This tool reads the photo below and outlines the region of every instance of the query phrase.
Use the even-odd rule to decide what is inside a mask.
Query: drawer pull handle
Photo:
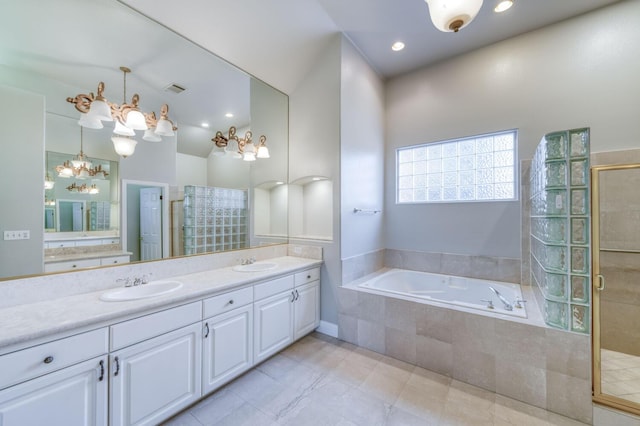
[[[116,367],[114,374],[114,376],[118,376],[120,368],[119,359],[117,356],[114,358],[114,362]]]
[[[98,381],[102,381],[104,378],[104,362],[102,359],[99,363],[100,373],[100,377],[99,375]]]
[[[292,304],[295,300],[295,294],[293,290],[291,293],[292,297],[291,302]]]
[[[205,323],[205,333],[204,338],[207,338],[209,334],[209,332],[210,332],[208,323]]]
[[[48,356],[44,359],[44,363],[47,364],[49,364],[53,362],[54,359],[53,356]]]
[[[234,304],[234,300],[232,298],[228,303],[229,305],[233,305]]]
[[[299,298],[299,294],[298,290],[295,290],[296,297],[295,298],[296,302]]]

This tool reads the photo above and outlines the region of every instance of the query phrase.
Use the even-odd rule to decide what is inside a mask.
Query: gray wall
[[[0,85],[0,145],[4,161],[0,170],[0,198],[2,202],[0,206],[0,231],[30,230],[30,240],[5,241],[0,233],[0,278],[35,273],[43,270],[44,196],[44,132],[45,100],[44,96],[14,88]],[[35,178],[25,179],[26,175]]]
[[[591,128],[592,151],[601,151],[635,147],[640,127],[638,112],[640,61],[640,27],[636,24],[640,11],[640,1],[626,1],[571,20],[520,36],[391,80],[386,85],[386,135],[385,244],[386,248],[520,258],[520,202],[509,202],[400,206],[395,204],[395,151],[397,147],[513,128],[519,129],[519,159],[529,159],[541,137],[550,131],[587,126]]]

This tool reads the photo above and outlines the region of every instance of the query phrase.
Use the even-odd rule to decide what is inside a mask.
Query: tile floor
[[[312,333],[165,423],[172,426],[231,425],[235,426],[290,425],[363,426],[384,425],[496,425],[538,426],[547,425],[584,425],[576,421],[487,391],[318,333]]]
[[[620,397],[635,402],[640,403],[640,357],[636,356],[604,349],[601,349],[601,366],[602,392],[608,394]]]

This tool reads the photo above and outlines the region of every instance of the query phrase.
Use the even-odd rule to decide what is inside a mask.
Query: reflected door
[[[140,188],[140,238],[141,260],[152,260],[162,258],[162,216],[161,212],[162,194],[162,189],[158,187],[153,187],[149,188]]]
[[[594,400],[598,402],[640,415],[640,189],[640,164],[596,167],[592,168],[592,188],[593,288]]]

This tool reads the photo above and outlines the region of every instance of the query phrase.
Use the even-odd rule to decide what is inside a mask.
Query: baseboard
[[[336,324],[321,320],[319,325],[316,329],[317,332],[333,337],[337,338],[338,336],[338,328],[337,324]]]

